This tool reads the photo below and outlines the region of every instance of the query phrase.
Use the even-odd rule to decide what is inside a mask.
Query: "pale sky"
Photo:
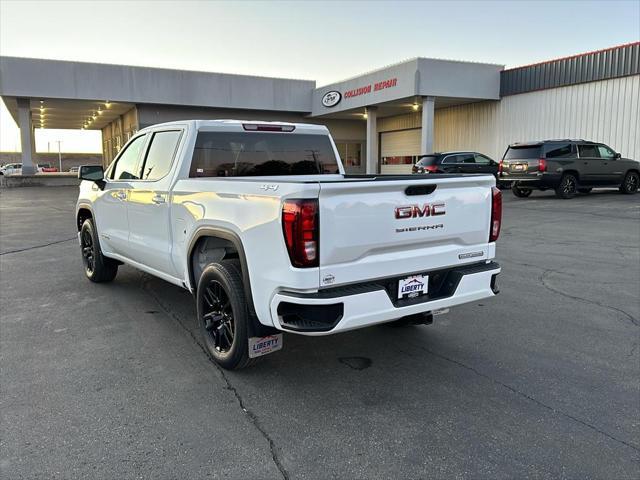
[[[640,40],[640,0],[604,1],[434,1],[280,2],[170,1],[20,1],[0,0],[0,55],[58,59],[309,79],[325,84],[417,56],[497,63],[512,67]],[[0,150],[13,150],[17,141],[16,127],[2,105],[0,109]],[[99,140],[83,142],[64,133],[56,133],[56,139],[63,138],[63,149],[90,148],[100,151]]]

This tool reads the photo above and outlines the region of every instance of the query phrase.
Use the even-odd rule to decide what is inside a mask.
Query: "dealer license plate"
[[[264,337],[249,337],[249,358],[253,358],[265,355],[279,350],[282,348],[283,336],[281,333]]]
[[[407,298],[413,298],[428,293],[428,275],[415,275],[399,280],[398,291],[398,299]]]

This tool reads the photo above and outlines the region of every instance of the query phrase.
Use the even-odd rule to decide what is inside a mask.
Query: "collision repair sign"
[[[343,96],[346,99],[368,94],[374,91],[374,92],[390,88],[396,87],[397,83],[397,78],[396,77],[375,83],[371,83],[367,85],[346,91]]]

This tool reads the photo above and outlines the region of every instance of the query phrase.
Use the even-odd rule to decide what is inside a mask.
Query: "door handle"
[[[152,202],[156,204],[161,204],[165,203],[165,199],[162,195],[158,194],[155,194],[152,198]]]
[[[127,193],[124,191],[119,191],[114,195],[120,200],[125,200],[127,197]]]

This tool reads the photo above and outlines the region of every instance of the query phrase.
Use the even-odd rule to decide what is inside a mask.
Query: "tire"
[[[116,277],[118,269],[118,264],[116,261],[103,256],[100,246],[96,228],[92,219],[88,218],[83,222],[80,233],[80,239],[81,249],[85,274],[90,281],[98,283],[110,282]]]
[[[572,198],[576,195],[577,189],[577,178],[572,174],[566,174],[562,176],[562,177],[558,186],[555,190],[556,196],[563,199],[568,199]]]
[[[512,191],[515,196],[519,198],[524,198],[529,197],[532,193],[532,189],[524,189],[517,185],[513,185],[512,187]]]
[[[198,283],[196,298],[197,306],[197,320],[205,348],[212,359],[224,369],[232,370],[244,368],[254,363],[258,359],[249,359],[248,341],[249,323],[254,320],[253,316],[250,312],[245,297],[240,265],[238,260],[232,259],[210,264],[204,269]]]
[[[582,194],[589,194],[592,190],[592,188],[578,188],[577,191]]]
[[[640,182],[640,177],[637,172],[627,172],[621,185],[619,189],[621,193],[628,194],[635,194],[638,190]]]

